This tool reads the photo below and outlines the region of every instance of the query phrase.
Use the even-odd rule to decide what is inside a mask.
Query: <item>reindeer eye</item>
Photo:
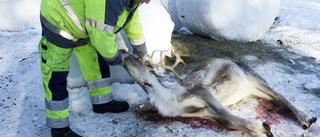
[[[156,75],[156,72],[152,69],[150,69],[150,73]]]
[[[152,84],[149,83],[145,81],[144,80],[143,85],[151,87],[153,87]]]

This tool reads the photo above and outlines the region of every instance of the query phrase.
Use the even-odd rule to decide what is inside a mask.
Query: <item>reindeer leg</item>
[[[188,113],[184,113],[180,116],[185,117],[198,117],[210,119],[215,120],[220,122],[224,125],[229,128],[240,130],[245,132],[250,133],[253,131],[240,124],[226,119],[224,119],[215,113],[215,111],[209,108],[202,108],[196,112]],[[267,124],[263,123],[264,128],[270,131],[270,127]],[[271,131],[267,136],[272,136],[272,135]]]
[[[260,93],[253,94],[256,96],[265,99],[273,101],[287,107],[288,108],[294,113],[300,124],[303,128],[305,130],[309,128],[310,128],[311,125],[316,122],[317,118],[315,117],[311,117],[304,112],[299,110],[290,102],[286,99],[280,94],[275,91],[268,86],[264,80],[257,80],[258,84],[257,85],[257,89],[262,92]]]
[[[244,131],[254,136],[261,136],[268,137],[273,136],[270,130],[270,127],[265,123],[259,120],[250,120],[242,118],[239,117],[232,114],[221,104],[220,100],[219,100],[211,94],[213,92],[211,88],[204,88],[198,87],[193,90],[189,91],[194,95],[206,102],[209,106],[209,110],[210,112],[210,107],[214,112],[212,112],[212,114],[215,112],[218,116],[219,117],[214,117],[223,123],[227,126],[233,128]]]
[[[263,129],[260,130],[264,130],[268,131],[263,133],[265,134],[259,135],[255,133],[250,133],[253,131],[249,129],[241,125],[240,125],[237,123],[229,120],[223,119],[219,117],[220,118],[213,118],[219,121],[225,125],[231,128],[235,129],[239,129],[246,132],[251,134],[251,135],[260,137],[261,136],[273,137],[273,135],[270,130],[271,130],[269,125],[265,123],[261,124],[263,125]]]

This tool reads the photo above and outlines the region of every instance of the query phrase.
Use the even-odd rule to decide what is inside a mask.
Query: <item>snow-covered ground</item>
[[[46,124],[46,118],[44,100],[44,94],[42,89],[40,69],[40,62],[37,44],[41,37],[41,31],[39,27],[26,24],[22,20],[18,22],[19,32],[0,31],[0,136],[11,137],[21,137],[50,136],[50,131]],[[320,89],[320,80],[319,76],[320,66],[320,0],[281,0],[281,4],[276,25],[262,37],[261,41],[279,46],[276,41],[280,40],[294,52],[300,55],[308,56],[314,58],[316,65],[305,64],[306,69],[310,70],[314,70],[315,73],[303,73],[303,71],[288,71],[288,67],[283,65],[272,62],[262,65],[255,66],[255,68],[269,83],[273,88],[279,91],[298,108],[309,113],[312,116],[320,117],[320,98],[309,92],[314,89]],[[195,136],[199,137],[214,136],[249,136],[241,131],[218,130],[202,128],[191,128],[190,125],[177,122],[172,122],[157,124],[136,118],[131,108],[128,112],[117,114],[105,113],[107,114],[96,114],[92,112],[88,93],[86,87],[70,88],[70,116],[71,128],[81,135],[92,137],[121,136],[186,136],[191,137]],[[275,136],[310,136],[308,137],[320,136],[320,126],[319,121],[312,126],[309,130],[303,130],[294,120],[280,117],[279,121],[271,125],[272,131]],[[129,84],[113,83],[112,88],[115,99],[122,100],[127,100],[131,106],[140,106],[148,101],[148,97],[140,87],[136,84]],[[240,102],[244,106],[236,107],[230,107],[233,113],[248,118],[256,118],[258,114],[255,109],[258,103],[255,99],[249,99],[245,102]],[[3,18],[13,15],[9,13],[0,13],[0,25],[4,26],[17,25],[15,24],[10,24]],[[300,60],[298,56],[288,56],[288,61],[295,63],[294,60]],[[163,83],[169,86],[174,82],[165,81]],[[256,60],[256,58],[248,55],[246,59]],[[9,0],[2,0],[1,2],[9,2]],[[18,13],[23,15],[23,11]]]

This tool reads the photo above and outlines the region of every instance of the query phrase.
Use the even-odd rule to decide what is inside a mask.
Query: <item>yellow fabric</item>
[[[109,85],[108,87],[100,88],[93,89],[89,89],[90,96],[96,96],[103,95],[111,93],[111,90]]]
[[[119,29],[121,28],[119,27],[122,27],[126,21],[127,18],[130,13],[131,12],[126,11],[126,10],[125,6],[122,11],[121,11],[119,16],[118,17],[118,21],[115,27],[114,33]]]
[[[59,28],[73,35],[77,38],[86,39],[88,38],[88,35],[84,34],[73,22],[71,18],[69,16],[66,11],[61,4],[59,0],[42,0],[41,3],[41,13],[50,23]],[[72,2],[72,5],[70,4],[81,23],[82,24],[84,24],[84,19],[81,15],[79,10],[83,10],[84,5],[82,3],[78,2]]]
[[[72,9],[78,18],[80,22],[83,25],[81,26],[85,26],[85,19],[86,17],[83,11],[84,11],[85,7],[85,5],[84,0],[68,0],[68,2],[70,5]]]
[[[113,58],[116,54],[118,50],[116,43],[114,42],[115,38],[114,34],[107,33],[109,32],[99,30],[91,26],[86,24],[86,28],[90,39],[91,44],[96,48],[103,57],[108,58]],[[104,24],[105,20],[105,13],[106,1],[104,0],[85,0],[86,9],[85,10],[85,16],[100,23]]]
[[[104,23],[105,19],[105,14],[106,0],[84,0],[85,2],[85,16],[96,21],[101,22],[99,23]],[[83,10],[82,12],[84,12]]]
[[[54,111],[47,109],[46,110],[47,117],[53,119],[60,119],[65,118],[69,116],[69,106],[67,109],[60,111]]]
[[[86,81],[90,81],[95,80],[103,78],[102,77],[100,70],[98,59],[97,50],[90,44],[88,44],[88,45],[75,48],[74,47],[74,52],[76,56],[78,61],[85,80]],[[110,86],[107,87],[94,89],[89,89],[90,96],[96,96],[103,95],[111,93]]]
[[[44,90],[46,99],[50,101],[51,99],[52,101],[52,94],[48,86],[51,78],[52,74],[53,71],[58,72],[69,71],[70,69],[70,65],[69,65],[71,54],[72,56],[72,49],[67,49],[58,47],[53,44],[45,39],[45,37],[42,37],[39,44],[39,50],[41,57],[41,70],[43,85]]]
[[[98,59],[97,51],[90,43],[85,46],[74,48],[74,52],[77,58],[77,60],[80,66],[82,73],[84,77],[85,81],[88,81],[100,79],[102,78],[100,71],[100,69]]]
[[[52,94],[48,86],[52,75],[53,71],[57,72],[62,71],[70,71],[70,66],[69,64],[72,53],[74,51],[80,66],[83,75],[86,82],[87,81],[101,79],[102,77],[98,60],[97,50],[89,43],[88,45],[79,47],[72,49],[60,48],[49,42],[43,37],[40,41],[39,46],[41,57],[41,70],[44,90],[46,99],[50,101],[52,98]],[[111,93],[110,87],[101,88],[97,89],[89,90],[90,94],[95,96],[107,94]],[[41,43],[46,47],[46,51],[44,48]]]
[[[142,27],[140,21],[140,17],[138,13],[138,11],[135,11],[133,15],[131,20],[127,23],[125,27],[123,28],[128,38],[128,39],[135,40],[140,39],[145,36],[144,35]]]
[[[103,57],[108,58],[113,58],[116,54],[118,50],[116,43],[114,42],[115,38],[115,35],[104,31],[96,30],[98,29],[91,27],[93,26],[86,25],[87,31],[89,36],[93,38],[90,39],[91,44],[96,48]]]
[[[73,49],[60,48],[51,43],[47,41],[45,37],[40,40],[39,47],[39,51],[41,55],[41,71],[43,84],[43,88],[45,93],[45,97],[48,101],[52,101],[52,93],[49,88],[49,84],[53,71],[69,71],[70,69],[69,64]],[[101,79],[102,78],[99,65],[97,53],[96,49],[91,45],[89,45],[78,47],[74,49],[74,51],[78,58],[78,61],[84,77],[86,81]],[[46,113],[48,118],[55,119],[60,119],[68,117],[69,115],[68,109],[61,111],[53,111],[46,108]],[[90,89],[89,92],[91,96],[96,96],[109,94],[111,93],[110,86],[107,87],[94,89]]]

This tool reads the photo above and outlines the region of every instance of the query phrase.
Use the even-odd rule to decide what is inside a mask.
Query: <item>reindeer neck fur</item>
[[[177,102],[176,96],[171,89],[165,88],[158,80],[155,75],[148,66],[141,61],[135,58],[129,54],[125,51],[121,51],[124,55],[124,62],[123,66],[136,82],[138,82],[141,87],[149,94],[150,101],[153,105],[157,106],[156,107],[162,115],[169,116],[176,116],[180,114],[182,109],[179,108],[178,101]]]
[[[177,116],[181,114],[183,110],[183,109],[179,104],[178,106],[179,101],[177,100],[179,96],[179,94],[177,97],[177,92],[184,90],[184,89],[179,83],[174,86],[171,88],[167,88],[162,85],[154,75],[148,77],[148,81],[150,85],[151,86],[146,86],[145,89],[148,93],[150,98],[150,102],[154,105],[156,106],[156,107],[162,115],[167,116]]]

